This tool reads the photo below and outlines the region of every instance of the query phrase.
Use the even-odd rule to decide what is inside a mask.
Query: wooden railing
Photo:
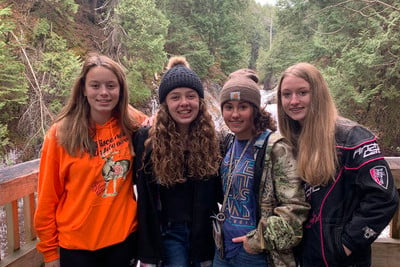
[[[6,218],[7,240],[6,258],[0,260],[0,267],[6,266],[9,267],[37,267],[41,266],[43,259],[42,255],[38,253],[35,246],[37,239],[33,224],[33,220],[35,208],[35,197],[37,186],[38,168],[39,160],[33,160],[0,170],[0,206],[5,206]],[[22,203],[22,208],[18,207],[18,203]]]
[[[400,206],[399,206],[391,222],[390,227],[390,232],[388,238],[379,238],[373,243],[372,248],[372,267],[395,267],[400,266]],[[400,157],[387,157],[386,159],[388,162],[394,177],[398,193],[400,194]]]
[[[42,265],[43,261],[42,255],[38,253],[35,247],[37,240],[36,234],[33,225],[33,218],[35,207],[35,197],[37,185],[37,180],[39,160],[35,160],[19,164],[0,170],[0,205],[5,207],[6,214],[7,236],[7,246],[6,257],[0,260],[0,267],[38,267]],[[400,258],[400,214],[398,209],[390,225],[390,230],[389,237],[385,238],[379,238],[373,243],[372,267],[390,267],[399,266]],[[400,194],[400,157],[388,157],[386,158],[393,173],[398,191]],[[20,230],[21,220],[19,214],[21,209],[23,214],[23,226]],[[19,202],[22,203],[22,208],[17,208]]]

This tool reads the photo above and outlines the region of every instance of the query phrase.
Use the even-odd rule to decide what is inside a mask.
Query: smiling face
[[[166,102],[168,109],[168,111],[173,119],[177,124],[178,128],[180,132],[184,132],[188,130],[190,125],[197,117],[199,113],[200,100],[197,92],[190,88],[182,87],[180,88],[176,88],[169,92],[166,97]]]
[[[103,124],[108,121],[111,116],[114,109],[118,103],[120,95],[120,87],[117,76],[113,72],[107,68],[102,66],[96,66],[89,70],[86,76],[85,83],[84,94],[87,98],[88,102],[90,106],[90,114],[91,118],[95,123],[99,124]]]
[[[282,107],[285,113],[292,119],[299,122],[302,126],[310,109],[311,103],[311,90],[310,85],[307,81],[292,74],[289,74],[283,78],[281,85],[281,97]]]
[[[225,123],[229,128],[235,135],[237,139],[242,140],[247,140],[253,137],[254,133],[254,122],[253,124],[254,116],[254,112],[253,107],[250,103],[246,101],[242,101],[232,100],[233,101],[228,101],[223,104],[222,109],[222,113]]]

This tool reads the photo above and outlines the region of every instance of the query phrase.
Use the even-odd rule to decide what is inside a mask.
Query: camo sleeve
[[[299,243],[302,237],[302,224],[306,220],[310,206],[306,201],[301,179],[297,174],[297,164],[292,152],[291,146],[282,139],[280,139],[267,148],[267,155],[263,172],[263,187],[261,190],[261,217],[257,229],[251,232],[247,235],[249,244],[255,251],[270,250],[285,250],[290,249]]]

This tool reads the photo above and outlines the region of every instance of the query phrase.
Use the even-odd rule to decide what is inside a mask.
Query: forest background
[[[107,54],[125,67],[130,89],[130,103],[147,113],[167,61],[171,55],[185,55],[192,67],[201,77],[208,90],[214,88],[219,89],[231,71],[246,67],[257,70],[266,90],[274,88],[281,73],[288,66],[301,61],[307,61],[318,66],[327,80],[341,114],[367,126],[378,135],[385,156],[400,156],[400,116],[399,112],[400,80],[400,1],[349,0],[345,1],[321,0],[277,0],[275,6],[262,5],[252,0],[51,0],[0,0],[0,167],[38,158],[44,135],[54,117],[63,106],[81,66],[82,59],[88,52],[95,51]]]

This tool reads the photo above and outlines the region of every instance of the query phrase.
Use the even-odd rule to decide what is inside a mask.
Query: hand
[[[150,116],[152,117],[149,117],[142,122],[141,126],[152,126],[154,121],[154,116]]]
[[[45,267],[60,267],[60,263],[59,259],[49,262],[46,262],[44,266]]]
[[[343,246],[346,256],[350,256],[352,252],[350,249],[348,249],[344,244]]]
[[[241,243],[243,243],[243,247],[246,252],[250,254],[256,254],[258,253],[254,251],[249,245],[247,241],[247,237],[245,236],[242,236],[238,237],[234,238],[233,237],[232,242],[237,243],[243,242]]]

